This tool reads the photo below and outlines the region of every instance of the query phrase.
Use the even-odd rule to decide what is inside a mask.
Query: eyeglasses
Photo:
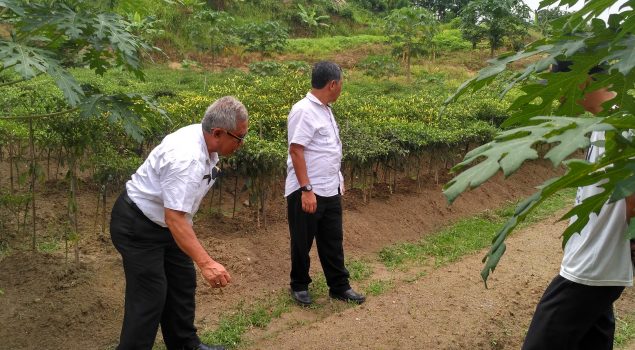
[[[247,134],[246,132],[242,137],[234,134],[229,131],[225,130],[227,134],[235,139],[240,143],[244,142],[244,138],[248,135]]]

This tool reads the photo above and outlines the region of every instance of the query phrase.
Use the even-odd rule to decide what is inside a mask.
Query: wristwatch
[[[312,191],[312,186],[311,184],[307,184],[307,185],[300,187],[300,190],[303,192],[307,192]]]

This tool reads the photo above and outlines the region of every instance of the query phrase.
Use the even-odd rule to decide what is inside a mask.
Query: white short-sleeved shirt
[[[292,143],[304,146],[304,155],[309,180],[315,194],[321,196],[328,197],[337,195],[342,178],[340,171],[342,156],[342,146],[339,134],[339,129],[331,109],[328,105],[323,104],[319,99],[309,92],[306,97],[295,104],[292,108],[288,117],[288,141],[289,147]],[[289,195],[300,188],[290,155],[287,160],[287,175],[285,187],[285,197]]]
[[[565,247],[563,260],[561,266],[560,275],[569,280],[581,284],[593,286],[633,286],[633,270],[630,253],[630,243],[626,233],[628,228],[625,199],[611,204],[606,203],[598,215],[591,214],[589,221],[580,234],[573,234],[570,238]],[[586,198],[602,192],[604,190],[596,184],[579,188],[576,198],[576,205]],[[597,145],[591,145],[587,155],[587,160],[594,163],[603,152],[604,148]],[[591,136],[591,142],[595,143],[604,139],[604,132],[594,132]],[[577,218],[573,217],[572,222]]]
[[[166,227],[164,208],[185,212],[187,220],[192,224],[192,217],[196,213],[203,198],[214,183],[211,175],[213,167],[217,164],[219,159],[217,153],[208,153],[201,124],[194,124],[182,128],[166,136],[160,144],[152,150],[148,157],[126,184],[126,188],[128,195],[148,218],[162,227]]]

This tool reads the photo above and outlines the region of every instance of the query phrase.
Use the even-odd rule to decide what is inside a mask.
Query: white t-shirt
[[[580,234],[573,234],[570,238],[565,247],[563,260],[561,266],[560,275],[569,280],[581,284],[592,286],[633,286],[633,269],[630,254],[630,243],[626,233],[628,226],[625,200],[621,200],[611,204],[605,203],[599,214],[591,214],[589,221]],[[576,198],[576,205],[586,198],[602,192],[602,188],[594,185],[579,188]],[[603,147],[592,145],[589,150],[587,156],[588,161],[595,162],[604,151]],[[593,132],[590,139],[593,143],[604,140],[604,132]],[[573,217],[572,222],[577,218]]]
[[[162,227],[166,227],[164,212],[165,208],[185,212],[187,220],[192,224],[192,218],[198,209],[201,201],[216,180],[211,178],[212,170],[219,160],[217,153],[208,153],[204,138],[201,124],[194,124],[182,128],[166,136],[160,144],[152,150],[148,157],[126,184],[126,188],[128,195],[148,218]]]
[[[343,181],[340,171],[342,156],[342,146],[339,134],[339,129],[330,107],[325,105],[309,92],[306,97],[295,104],[292,108],[288,117],[288,141],[289,147],[292,143],[304,146],[304,156],[307,168],[308,177],[314,193],[319,196],[328,197],[337,195],[340,185]],[[287,160],[287,175],[285,187],[285,197],[289,195],[300,188],[290,155]]]

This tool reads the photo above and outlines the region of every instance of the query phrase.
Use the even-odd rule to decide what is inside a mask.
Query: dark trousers
[[[158,225],[151,221],[133,204],[126,202],[125,192],[117,199],[112,211],[110,229],[113,244],[122,256],[126,282],[125,297],[125,312],[118,350],[136,349],[152,349],[160,323],[165,344],[169,350],[194,347],[200,344],[194,325],[196,274],[192,261],[176,244],[169,230]]]
[[[349,273],[344,265],[341,195],[322,197],[317,195],[317,211],[313,214],[308,214],[302,210],[301,191],[299,190],[287,196],[288,221],[290,230],[291,260],[290,286],[292,290],[297,291],[307,290],[309,285],[312,281],[309,274],[310,262],[309,253],[315,238],[319,258],[330,290],[336,293],[342,292],[350,288],[349,281]]]
[[[612,349],[615,329],[615,323],[613,311],[613,302],[619,298],[625,287],[611,286],[588,286],[570,281],[558,275],[553,280],[546,290],[537,307],[523,345],[522,350],[576,350],[580,349],[597,350]]]

